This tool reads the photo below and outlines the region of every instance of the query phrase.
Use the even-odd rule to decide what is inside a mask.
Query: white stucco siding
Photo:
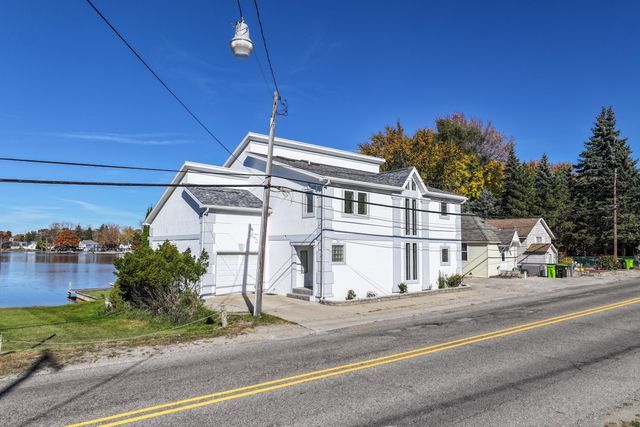
[[[360,241],[354,242],[336,240],[332,243],[345,244],[345,263],[332,263],[333,277],[333,300],[344,300],[349,289],[354,289],[357,298],[365,298],[368,291],[372,291],[378,296],[388,295],[392,293],[393,284],[393,251],[391,242],[371,241]]]
[[[376,206],[376,204],[384,205],[388,206],[394,204],[390,195],[355,189],[329,188],[328,191],[334,197],[341,198],[332,200],[333,218],[332,226],[333,230],[374,235],[393,236],[393,208],[382,206]],[[345,213],[344,191],[354,191],[354,199],[353,206],[354,213]],[[364,215],[358,214],[358,202],[357,204],[358,193],[365,193],[367,198],[367,202],[372,204],[366,204],[366,212]],[[401,223],[397,225],[401,228]]]
[[[186,240],[199,240],[200,231],[200,214],[197,207],[193,204],[187,203],[188,196],[184,195],[184,190],[181,188],[177,188],[168,199],[153,221],[150,226],[150,237],[152,242],[160,242],[167,240],[178,242]],[[191,249],[199,251],[199,247]],[[183,247],[185,243],[180,243]]]
[[[430,267],[429,284],[431,285],[431,289],[437,289],[437,280],[440,275],[450,276],[454,274],[458,274],[462,272],[462,267],[460,259],[459,242],[449,241],[450,242],[440,241],[432,242],[429,243],[429,253]],[[442,260],[442,249],[446,247],[449,251],[449,261],[445,263]]]
[[[429,220],[429,237],[433,239],[438,239],[453,240],[460,239],[459,232],[460,234],[460,216],[455,214],[461,212],[461,205],[449,202],[447,202],[447,208],[450,215],[442,215],[439,213],[441,208],[441,201],[437,200],[431,200],[428,202]]]
[[[292,247],[290,241],[277,241],[269,240],[269,250],[267,253],[267,265],[265,277],[265,293],[285,294],[291,292],[293,276],[296,261],[293,256]]]
[[[214,246],[212,249],[216,252],[246,252],[244,251],[255,252],[258,250],[258,241],[260,230],[260,216],[257,214],[252,215],[233,213],[213,213],[213,228],[211,231],[214,236]]]

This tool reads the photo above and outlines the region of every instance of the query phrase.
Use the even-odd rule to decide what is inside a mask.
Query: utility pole
[[[617,212],[618,208],[617,203],[617,168],[614,168],[613,193],[613,256],[617,261],[618,251],[618,246],[617,225]]]
[[[268,144],[268,150],[265,175],[266,173],[262,212],[260,234],[258,260],[256,279],[256,285],[254,311],[253,315],[256,317],[260,316],[262,312],[262,296],[264,285],[267,232],[269,211],[269,206],[271,187],[272,161],[276,122],[277,106],[280,98],[277,90],[274,90],[274,96],[270,124]]]

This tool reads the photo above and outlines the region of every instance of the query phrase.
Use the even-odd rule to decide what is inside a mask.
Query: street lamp
[[[259,241],[258,264],[256,278],[255,301],[253,314],[256,318],[262,314],[262,295],[264,287],[264,281],[266,261],[266,247],[271,181],[273,152],[276,122],[277,107],[280,97],[276,86],[273,101],[269,129],[267,162],[266,163],[264,188]],[[249,29],[242,16],[236,24],[234,38],[229,42],[233,53],[237,58],[245,59],[249,57],[253,49],[253,43],[249,36]]]
[[[230,44],[231,49],[235,57],[242,59],[245,59],[249,57],[253,49],[253,43],[250,38],[248,25],[244,21],[242,17],[240,17],[235,26],[235,33],[233,38],[231,39]]]

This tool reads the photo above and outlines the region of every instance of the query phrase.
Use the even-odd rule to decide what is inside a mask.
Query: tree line
[[[142,231],[129,226],[122,226],[115,224],[103,224],[96,228],[90,226],[84,227],[63,222],[61,223],[54,223],[47,227],[35,231],[31,231],[21,234],[17,234],[13,236],[13,241],[33,242],[37,242],[39,248],[54,246],[69,249],[78,247],[81,240],[93,240],[106,250],[114,250],[121,244],[130,244],[135,247],[140,245],[142,237]]]
[[[516,141],[499,131],[489,122],[468,118],[461,113],[435,119],[435,128],[421,128],[409,136],[399,122],[376,133],[367,142],[360,145],[361,153],[386,158],[383,171],[415,166],[427,185],[464,195],[469,199],[464,206],[466,211],[484,217],[543,217],[557,237],[555,244],[561,252],[573,255],[595,255],[612,253],[613,243],[614,178],[616,178],[619,253],[625,255],[637,253],[640,242],[640,174],[627,139],[622,137],[612,107],[603,107],[595,119],[591,134],[575,163],[552,163],[545,153],[540,159],[526,162],[520,160],[515,152]]]

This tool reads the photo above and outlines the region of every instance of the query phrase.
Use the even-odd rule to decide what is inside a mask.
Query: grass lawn
[[[51,350],[58,361],[63,362],[72,361],[88,353],[107,350],[126,350],[134,346],[167,344],[223,335],[232,335],[259,325],[282,322],[276,317],[265,315],[258,319],[248,315],[228,314],[229,325],[225,328],[220,327],[218,313],[210,312],[209,318],[180,328],[169,322],[156,319],[139,312],[107,312],[104,308],[104,302],[102,300],[50,307],[0,308],[0,333],[3,337],[2,354],[0,354],[0,375],[24,370],[45,349]]]

